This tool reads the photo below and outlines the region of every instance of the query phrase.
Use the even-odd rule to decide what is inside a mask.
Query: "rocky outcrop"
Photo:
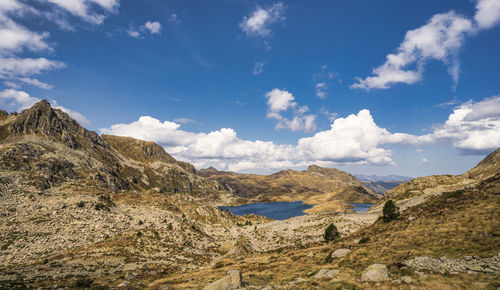
[[[344,257],[352,251],[353,250],[347,249],[338,249],[331,253],[331,258],[339,258]]]
[[[494,273],[500,271],[500,253],[490,258],[481,258],[477,256],[466,256],[462,258],[448,258],[444,257],[438,258],[427,257],[425,256],[412,259],[405,262],[406,265],[415,269],[436,272],[444,274],[446,273],[450,274],[465,273],[471,274],[474,273]]]
[[[373,264],[363,271],[361,278],[361,282],[381,282],[389,280],[387,269],[386,265],[380,264]]]
[[[227,276],[224,277],[218,280],[211,283],[203,288],[205,290],[225,290],[236,289],[242,287],[242,275],[240,270],[231,270],[227,272]]]

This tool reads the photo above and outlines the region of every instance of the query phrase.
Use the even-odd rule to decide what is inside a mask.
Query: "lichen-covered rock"
[[[361,278],[361,282],[382,282],[388,280],[389,280],[387,269],[386,265],[380,264],[373,264],[363,271]]]
[[[331,258],[339,258],[344,257],[349,253],[352,251],[349,249],[338,249],[333,252],[332,251]]]
[[[209,284],[202,289],[207,290],[223,290],[236,289],[242,287],[242,278],[241,271],[239,270],[230,270],[225,277],[222,278]]]

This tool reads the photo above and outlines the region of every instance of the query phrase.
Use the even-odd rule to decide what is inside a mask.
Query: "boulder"
[[[389,280],[387,269],[386,265],[380,264],[373,264],[363,271],[361,278],[361,282],[380,282],[384,281]]]
[[[217,290],[236,289],[242,287],[242,275],[240,270],[232,270],[228,271],[226,276],[220,279],[209,284],[202,289],[206,290]]]
[[[339,249],[335,250],[331,255],[331,258],[340,258],[345,256],[352,251],[349,249]]]
[[[318,272],[314,277],[314,279],[329,278],[334,278],[335,275],[338,274],[339,271],[338,270],[322,269],[318,271]]]
[[[401,278],[402,282],[406,283],[407,284],[411,284],[412,282],[412,278],[409,276],[404,276],[402,277]]]

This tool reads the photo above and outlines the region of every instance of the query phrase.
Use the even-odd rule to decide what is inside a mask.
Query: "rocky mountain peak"
[[[30,108],[22,111],[16,117],[8,126],[9,135],[16,136],[31,134],[41,135],[50,139],[61,142],[71,148],[76,149],[83,147],[91,148],[102,147],[108,147],[107,142],[96,133],[85,129],[82,127],[66,113],[61,110],[52,108],[48,101],[42,100],[34,105]]]

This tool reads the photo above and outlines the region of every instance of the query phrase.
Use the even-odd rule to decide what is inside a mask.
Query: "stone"
[[[387,269],[387,267],[383,264],[373,264],[363,271],[361,278],[361,282],[382,282],[388,280],[389,280]]]
[[[331,258],[339,258],[344,257],[349,253],[352,251],[349,249],[339,249],[335,250],[331,255]]]
[[[314,279],[329,278],[334,278],[335,275],[338,274],[339,271],[338,270],[322,269],[317,272],[317,273],[314,277]]]
[[[209,284],[202,289],[206,290],[217,290],[236,289],[242,287],[242,275],[240,270],[232,270],[228,271],[226,276],[220,279]]]
[[[402,282],[406,283],[407,284],[411,284],[412,282],[412,278],[409,276],[404,276],[402,277],[401,278]]]
[[[124,281],[117,286],[119,287],[126,287],[130,284],[129,283],[128,281]]]

